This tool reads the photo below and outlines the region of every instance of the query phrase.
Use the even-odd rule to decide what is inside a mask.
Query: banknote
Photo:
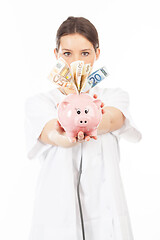
[[[74,82],[79,92],[80,90],[81,78],[84,65],[84,61],[78,61],[80,60],[76,61],[75,61],[70,64],[71,68],[71,70],[74,80]]]
[[[61,57],[57,60],[57,62],[54,68],[53,67],[53,71],[57,73],[68,80],[69,81],[71,81],[73,78],[70,68],[66,61]]]
[[[103,67],[99,69],[94,72],[88,76],[86,83],[84,84],[81,90],[81,92],[85,92],[89,90],[99,83],[106,77],[108,76],[108,73],[106,67]]]
[[[69,80],[63,77],[57,73],[56,74],[53,70],[48,77],[48,78],[51,82],[55,84],[59,87],[62,88],[68,88],[70,90],[75,90],[77,93],[77,89],[75,85],[71,80],[69,83]]]
[[[63,87],[64,89],[63,93],[64,92],[66,92],[67,87],[69,91],[72,91],[77,92],[77,89],[74,83],[74,79],[69,66],[64,59],[60,57],[57,61],[55,65],[50,73],[48,77],[49,80],[61,88],[61,91]]]
[[[78,88],[73,89],[67,86],[65,87],[60,87],[58,88],[62,93],[66,95],[76,93],[74,94],[79,94],[78,90],[76,89]]]
[[[90,74],[92,70],[91,64],[89,63],[90,64],[85,64],[83,68],[82,73],[80,85],[80,90],[79,90],[81,93],[81,89],[82,89],[84,85],[86,85],[87,78]]]

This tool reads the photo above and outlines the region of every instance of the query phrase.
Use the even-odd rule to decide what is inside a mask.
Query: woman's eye
[[[64,55],[66,56],[68,56],[72,53],[68,52],[65,52]]]
[[[89,54],[89,52],[82,52],[83,57],[84,56],[88,56]]]

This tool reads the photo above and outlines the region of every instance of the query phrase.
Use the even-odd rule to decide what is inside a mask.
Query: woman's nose
[[[82,56],[78,54],[76,55],[74,55],[72,59],[73,63],[75,61],[81,60],[79,61],[82,61]]]

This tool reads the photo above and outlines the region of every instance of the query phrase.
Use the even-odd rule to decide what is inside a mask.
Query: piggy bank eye
[[[85,109],[85,110],[86,115],[89,111],[89,109]]]
[[[77,110],[77,114],[80,114],[82,112],[79,110]]]

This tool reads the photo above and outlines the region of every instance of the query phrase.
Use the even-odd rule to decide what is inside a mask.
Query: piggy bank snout
[[[84,124],[84,125],[88,124],[88,121],[86,120],[79,120],[80,124]]]
[[[79,126],[83,126],[83,127],[87,126],[89,122],[88,119],[87,119],[83,117],[78,117],[76,120],[76,124],[75,125]]]
[[[85,121],[81,120],[80,119],[80,123],[84,123],[82,122],[87,123],[86,119]]]

